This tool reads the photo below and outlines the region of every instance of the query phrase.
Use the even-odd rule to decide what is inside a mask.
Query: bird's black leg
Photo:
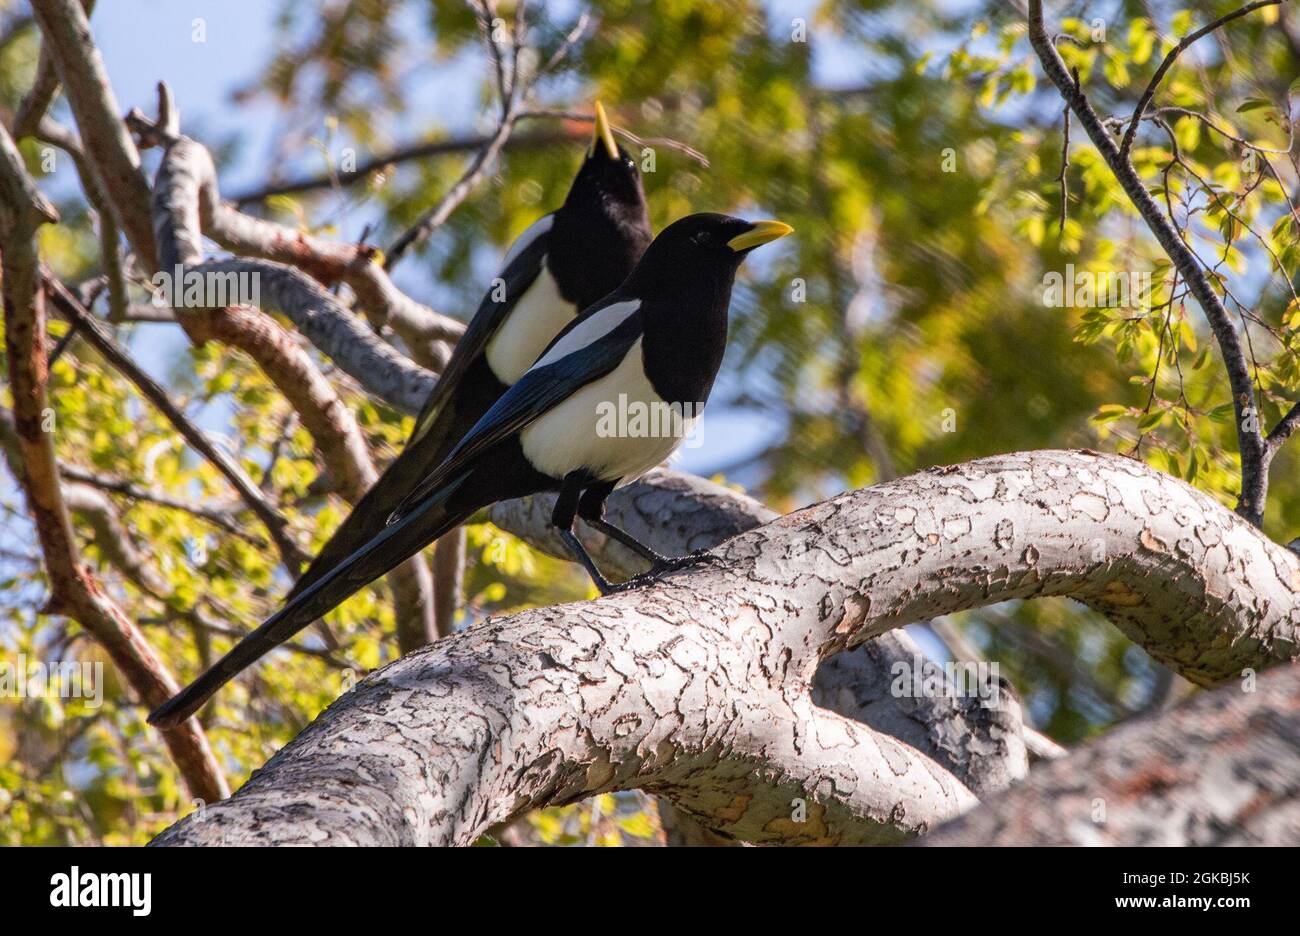
[[[567,549],[584,567],[602,594],[609,594],[620,589],[604,577],[590,555],[574,533],[573,528],[579,504],[579,497],[585,478],[581,472],[573,472],[565,477],[552,516],[552,524],[557,530]]]
[[[627,547],[654,565],[671,560],[642,543],[626,531],[607,521],[603,517],[605,501],[615,486],[615,482],[604,482],[586,488],[577,504],[577,515],[593,528]]]
[[[663,555],[642,543],[626,531],[604,519],[603,514],[606,500],[617,482],[605,482],[586,488],[577,504],[577,515],[595,529],[627,547],[651,563],[651,569],[624,584],[644,584],[657,578],[667,572],[696,565],[702,562],[722,562],[721,558],[702,550],[683,557],[671,557]]]

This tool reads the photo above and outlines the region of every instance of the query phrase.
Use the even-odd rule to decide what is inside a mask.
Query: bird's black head
[[[635,161],[616,141],[602,105],[597,101],[594,132],[584,160],[566,198],[564,210],[578,214],[599,213],[616,217],[650,232],[641,177]]]
[[[555,212],[547,263],[562,296],[581,310],[616,288],[629,274],[651,240],[651,229],[640,176],[635,162],[616,143],[602,106],[597,102],[594,134],[585,158],[562,207]]]
[[[689,281],[725,280],[728,286],[740,263],[755,248],[789,234],[793,228],[779,221],[762,221],[752,222],[726,215],[710,213],[697,213],[677,220],[660,232],[647,250],[633,276],[647,285],[651,283],[678,282],[684,285]]]

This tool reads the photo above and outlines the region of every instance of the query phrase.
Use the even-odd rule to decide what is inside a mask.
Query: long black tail
[[[285,599],[289,603],[385,529],[391,514],[419,482],[441,463],[451,445],[473,424],[470,415],[463,414],[454,404],[443,406],[433,415],[430,428],[412,438],[404,449],[358,502],[292,587]]]
[[[294,635],[363,587],[386,573],[465,520],[473,511],[473,507],[463,505],[451,506],[448,501],[465,481],[463,474],[400,520],[385,527],[364,544],[305,587],[297,590],[283,608],[246,636],[206,672],[150,715],[148,721],[159,728],[175,727],[189,717],[229,680],[265,654]]]

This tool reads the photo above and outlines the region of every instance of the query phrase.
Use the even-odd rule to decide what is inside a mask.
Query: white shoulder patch
[[[508,250],[499,268],[504,271],[518,255],[524,251],[528,246],[551,229],[554,219],[553,214],[547,214],[540,218],[519,235]]]
[[[631,315],[639,309],[640,299],[613,303],[601,309],[579,323],[550,348],[544,355],[535,362],[530,370],[546,366],[593,344],[619,326]]]

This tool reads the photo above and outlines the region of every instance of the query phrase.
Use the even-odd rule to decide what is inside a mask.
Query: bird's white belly
[[[521,433],[520,440],[526,458],[537,469],[557,479],[583,468],[600,480],[622,479],[628,482],[663,462],[688,436],[699,416],[695,408],[675,410],[662,400],[645,377],[641,342],[639,338],[613,372],[587,385],[536,420]]]
[[[563,299],[544,263],[541,272],[512,309],[487,345],[485,351],[488,363],[497,378],[507,385],[513,385],[528,370],[559,331],[569,323],[576,311],[574,305]]]

